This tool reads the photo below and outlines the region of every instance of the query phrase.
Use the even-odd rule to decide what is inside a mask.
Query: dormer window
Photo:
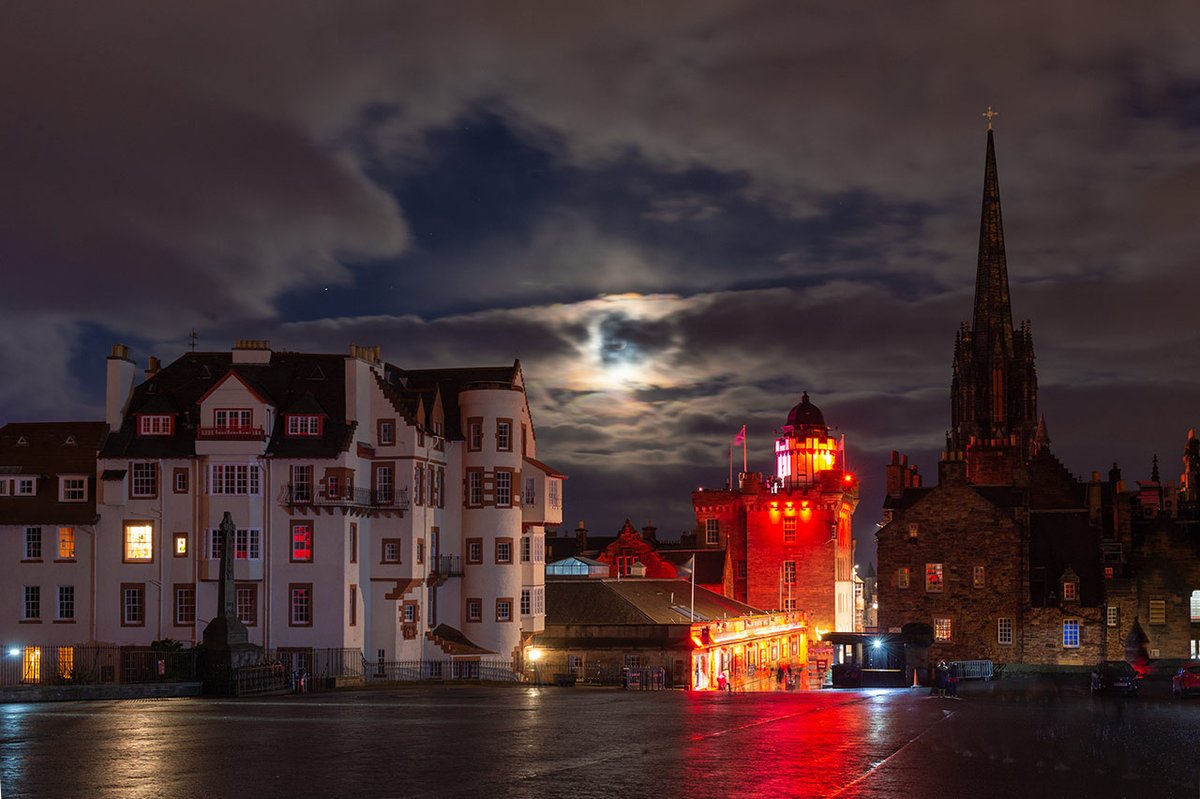
[[[1065,580],[1062,584],[1062,597],[1064,601],[1071,601],[1078,600],[1078,582],[1074,580]]]
[[[138,419],[138,434],[142,436],[166,436],[173,435],[173,416],[169,414],[139,414]]]
[[[17,477],[15,478],[6,478],[0,479],[0,496],[36,496],[36,480],[31,477]]]
[[[248,409],[215,409],[214,414],[214,426],[221,430],[246,430],[252,427],[252,411]]]
[[[316,437],[321,435],[321,417],[317,415],[288,414],[286,418],[287,424],[287,435],[301,437]]]
[[[87,478],[82,475],[60,475],[59,496],[59,502],[84,502],[88,499],[87,484]]]

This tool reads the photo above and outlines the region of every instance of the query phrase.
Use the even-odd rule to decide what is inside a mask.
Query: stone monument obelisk
[[[248,642],[248,632],[245,626],[237,617],[234,575],[234,541],[235,525],[228,510],[224,515],[218,529],[221,543],[220,580],[218,587],[218,614],[206,626],[203,633],[203,643],[206,650],[204,673],[205,691],[227,693],[231,691],[233,671],[238,668],[263,662],[263,648]]]

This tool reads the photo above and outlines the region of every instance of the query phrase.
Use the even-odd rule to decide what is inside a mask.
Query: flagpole
[[[733,492],[734,486],[732,478],[733,471],[732,468],[732,454],[733,440],[731,439],[729,443],[729,476],[728,489]]]
[[[695,569],[696,571],[695,554],[692,557],[692,568],[690,577],[691,579],[691,595],[690,614],[691,622],[695,623],[694,605],[695,591]]]
[[[746,426],[743,424],[742,432],[743,454],[743,472],[748,471],[747,460],[747,443]]]

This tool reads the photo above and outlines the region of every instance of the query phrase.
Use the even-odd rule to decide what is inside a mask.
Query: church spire
[[[980,354],[1012,355],[1013,350],[1013,328],[994,141],[994,136],[989,119],[977,269],[973,325],[975,345]]]

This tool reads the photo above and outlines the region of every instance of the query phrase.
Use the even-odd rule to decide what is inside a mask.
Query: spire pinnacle
[[[993,110],[989,104],[986,111],[980,115],[988,120],[988,129],[990,132],[993,128],[992,122],[993,118],[999,115],[999,112]]]
[[[996,161],[993,131],[988,127],[986,157],[976,281],[973,331],[977,347],[995,350],[1004,355],[1011,355],[1013,351],[1013,328]]]

